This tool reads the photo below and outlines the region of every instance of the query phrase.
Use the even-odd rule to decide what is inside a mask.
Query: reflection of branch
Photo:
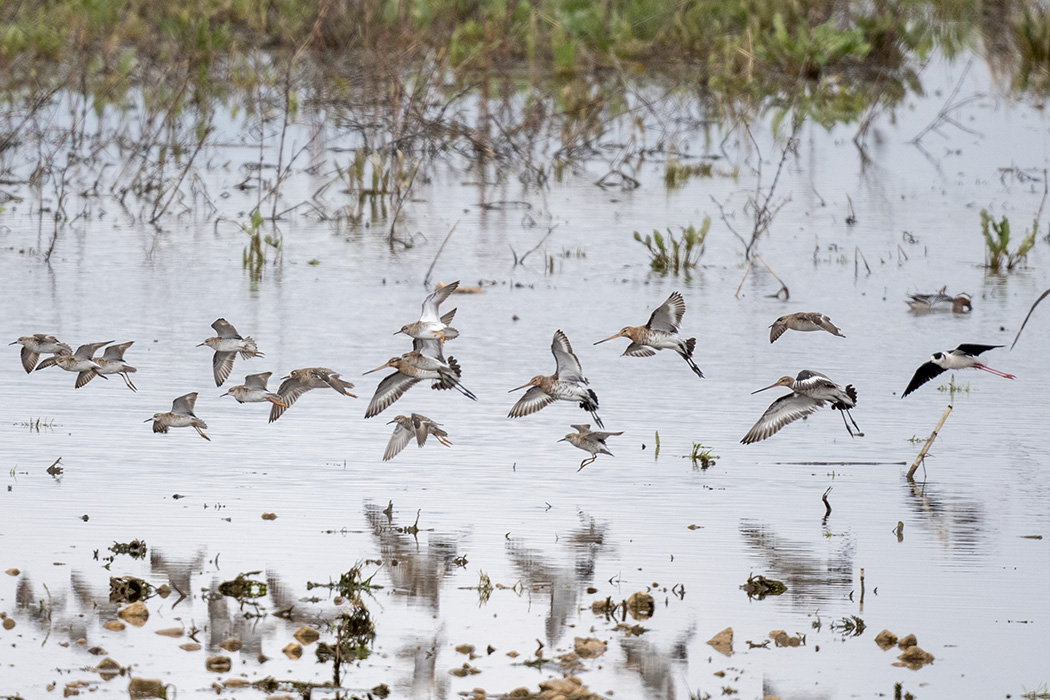
[[[785,283],[778,277],[760,255],[756,254],[749,261],[744,274],[733,296],[738,297],[740,289],[747,277],[752,267],[754,260],[757,259],[762,263],[774,278],[780,283],[781,287],[774,295],[769,295],[775,298],[779,298],[782,292],[785,302],[789,299],[790,295],[789,290]]]
[[[428,270],[424,279],[424,286],[428,285],[431,273],[440,255],[448,241],[458,225],[459,222],[457,221],[446,236],[435,256]]]
[[[972,65],[972,60],[967,65],[955,87],[934,119],[916,136],[909,143],[917,146],[927,134],[944,124],[950,124],[967,133],[974,134],[978,133],[960,124],[956,119],[948,115],[949,113],[983,97],[980,93],[971,96],[959,102],[953,102],[961,87]]]
[[[519,258],[514,250],[512,246],[510,246],[514,259],[514,266],[523,265],[525,260],[528,255],[540,248],[553,232],[557,225],[549,227],[547,232],[535,246],[524,254]]]

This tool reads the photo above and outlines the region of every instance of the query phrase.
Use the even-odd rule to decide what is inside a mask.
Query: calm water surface
[[[0,423],[6,486],[0,493],[0,571],[0,609],[17,624],[0,632],[0,691],[39,698],[80,680],[99,695],[124,696],[128,678],[105,680],[91,670],[107,654],[138,677],[159,679],[191,698],[230,678],[324,682],[334,675],[308,645],[299,661],[281,654],[299,626],[312,623],[333,644],[332,618],[349,608],[323,587],[357,564],[381,588],[361,596],[376,626],[370,657],[342,667],[343,695],[385,683],[397,698],[451,698],[480,687],[494,695],[564,675],[556,663],[534,669],[522,661],[572,651],[574,636],[608,641],[607,653],[573,671],[592,692],[615,697],[680,698],[732,688],[742,697],[885,697],[898,682],[918,697],[1006,697],[1048,684],[1045,582],[1050,528],[1048,310],[1040,307],[1015,349],[990,352],[988,363],[1018,376],[1013,382],[976,371],[954,375],[965,391],[949,397],[946,374],[902,401],[899,392],[929,354],[965,342],[1009,345],[1032,300],[1050,284],[1048,245],[1038,242],[1025,269],[1000,278],[984,271],[979,211],[1008,216],[1019,232],[1039,209],[1043,186],[1001,173],[1012,166],[1041,174],[1050,159],[1050,127],[1044,110],[1000,98],[975,68],[962,93],[988,93],[958,116],[975,134],[952,130],[927,136],[924,153],[909,143],[945,102],[934,90],[891,120],[877,120],[863,165],[848,128],[806,127],[777,192],[789,199],[758,251],[790,289],[790,300],[772,298],[779,286],[766,271],[755,269],[734,297],[744,271],[743,247],[720,218],[712,198],[723,202],[737,231],[749,230],[744,207],[759,154],[742,141],[730,142],[712,177],[666,192],[661,162],[641,166],[639,189],[627,193],[593,186],[607,167],[598,161],[538,194],[512,182],[481,189],[475,177],[448,170],[419,187],[406,213],[415,248],[391,251],[382,229],[337,230],[304,216],[283,223],[283,259],[254,284],[239,263],[246,237],[231,225],[185,220],[156,232],[112,213],[62,232],[50,265],[25,249],[46,249],[51,231],[22,203],[8,204],[0,234],[0,324],[5,342],[32,332],[53,333],[69,343],[136,340],[127,354],[139,392],[131,393],[117,377],[73,391],[73,375],[55,369],[26,376],[13,346],[0,370],[5,397]],[[482,294],[453,296],[461,337],[449,345],[479,401],[417,387],[376,419],[361,419],[381,373],[358,377],[408,347],[393,331],[416,317],[428,269],[451,226],[457,229],[435,264],[432,280],[483,286]],[[356,400],[314,390],[271,426],[264,405],[238,405],[211,382],[210,322],[221,315],[257,340],[266,357],[236,362],[228,386],[250,372],[273,371],[271,386],[295,367],[327,365],[356,382]],[[556,440],[588,416],[572,405],[555,405],[525,419],[508,420],[509,389],[554,368],[549,341],[559,327],[567,333],[598,396],[614,454],[576,472],[582,453]],[[858,388],[862,438],[852,439],[828,409],[753,446],[737,442],[778,393],[749,393],[806,367]],[[676,288],[688,301],[683,333],[696,337],[702,381],[669,352],[645,360],[618,356],[627,340],[591,346],[625,325],[639,324]],[[699,224],[706,214],[714,219],[701,267],[690,279],[655,277],[631,232]],[[380,461],[394,415],[414,410],[442,422],[455,446],[410,447],[390,463]],[[127,574],[182,592],[147,600],[146,625],[106,631],[123,603],[109,602],[109,578]],[[628,636],[590,603],[649,590],[657,605],[641,636]],[[143,421],[192,390],[211,443],[184,429],[156,436]],[[847,337],[789,332],[770,346],[767,326],[782,313],[827,312]],[[973,294],[973,313],[912,315],[903,299],[942,287]],[[872,640],[881,629],[912,634],[937,661],[917,671],[893,666],[898,651],[881,651]],[[219,584],[247,571],[270,585],[256,608],[216,592]],[[950,401],[954,410],[926,461],[926,482],[908,484],[906,468]],[[232,187],[243,178],[232,168],[211,173],[233,220],[251,208]],[[753,573],[784,581],[785,594],[753,601],[739,588]],[[799,648],[751,648],[779,629],[807,636]],[[203,650],[186,652],[157,629],[195,629]],[[757,129],[767,184],[779,157],[768,133]],[[704,471],[685,458],[697,441],[719,457]],[[705,642],[732,626],[735,654],[727,658]],[[148,556],[111,555],[112,544],[145,540]],[[205,657],[230,655],[230,673],[206,671]],[[546,245],[515,268],[512,253],[532,249],[555,223]],[[837,627],[853,615],[867,626],[857,637]],[[938,66],[947,92],[963,70]],[[312,190],[313,182],[292,180],[287,197]],[[462,678],[448,674],[466,661],[481,672]],[[477,590],[483,573],[496,587],[487,597]],[[472,643],[481,655],[471,660],[454,648]],[[829,488],[833,514],[825,520],[821,495]],[[244,645],[232,654],[216,646],[230,638]],[[481,207],[500,200],[529,202],[523,206]],[[247,688],[238,697],[266,697],[267,691]],[[858,222],[847,226],[848,196]],[[45,471],[60,456],[62,475]]]

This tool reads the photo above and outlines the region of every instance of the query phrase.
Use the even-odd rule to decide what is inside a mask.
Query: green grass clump
[[[643,238],[638,231],[634,231],[634,239],[644,245],[649,252],[651,269],[662,275],[670,273],[676,275],[689,274],[689,270],[696,268],[704,250],[704,245],[710,226],[710,217],[705,217],[704,221],[699,229],[691,225],[681,228],[681,236],[677,238],[668,227],[666,237],[657,230]]]
[[[986,246],[986,255],[985,266],[994,272],[1011,271],[1024,261],[1028,253],[1034,245],[1038,222],[1034,222],[1031,232],[1024,238],[1013,252],[1009,251],[1010,236],[1010,226],[1007,217],[1003,216],[1001,221],[997,222],[988,214],[987,210],[981,209],[981,227]]]

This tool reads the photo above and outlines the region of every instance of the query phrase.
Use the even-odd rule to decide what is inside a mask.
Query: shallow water
[[[1048,682],[1041,582],[1048,573],[1047,539],[1050,508],[1046,347],[1050,326],[1040,307],[1014,351],[993,350],[988,363],[1018,376],[1013,382],[979,372],[955,373],[963,393],[941,392],[945,374],[902,401],[899,394],[928,354],[966,342],[1009,345],[1032,300],[1048,286],[1046,242],[1038,242],[1025,269],[1000,277],[985,272],[978,211],[1006,214],[1019,232],[1041,206],[1042,182],[1019,183],[999,168],[1043,171],[1050,155],[1045,111],[1000,97],[974,66],[961,93],[987,92],[958,115],[976,135],[947,128],[924,139],[926,154],[908,143],[934,117],[963,68],[931,66],[927,96],[876,125],[863,166],[849,128],[807,126],[777,190],[786,202],[758,251],[790,289],[790,300],[774,299],[777,281],[757,267],[734,296],[744,272],[743,247],[718,217],[717,199],[743,232],[757,154],[742,139],[728,144],[723,174],[666,192],[660,162],[642,166],[637,191],[594,187],[606,167],[596,162],[538,194],[514,182],[485,186],[451,169],[419,187],[406,213],[415,248],[391,250],[381,229],[337,230],[303,216],[283,223],[283,258],[254,283],[239,264],[246,237],[232,225],[185,221],[157,233],[113,213],[62,232],[49,266],[25,248],[45,249],[51,234],[25,203],[8,204],[0,237],[0,284],[4,338],[45,331],[72,343],[130,339],[137,394],[116,377],[73,391],[73,376],[55,369],[26,376],[12,346],[0,372],[6,395],[0,425],[8,485],[0,494],[0,570],[18,568],[18,576],[0,576],[0,607],[17,625],[1,632],[0,691],[32,698],[81,679],[99,694],[124,694],[128,678],[101,681],[87,647],[101,647],[135,677],[158,678],[190,698],[231,677],[324,683],[334,675],[308,645],[299,661],[280,653],[300,625],[314,624],[331,644],[330,619],[349,608],[324,587],[356,564],[382,588],[362,595],[377,632],[368,658],[342,667],[341,687],[358,692],[385,682],[395,698],[448,698],[481,687],[494,695],[563,675],[556,663],[533,669],[522,661],[571,651],[574,636],[607,640],[607,653],[573,671],[592,692],[620,697],[680,698],[732,688],[742,697],[873,697],[891,694],[895,682],[921,697],[989,697],[1023,693]],[[457,228],[434,266],[432,279],[482,285],[482,294],[453,296],[461,337],[449,345],[479,401],[417,387],[376,419],[360,418],[381,374],[357,377],[408,347],[393,331],[416,316],[428,269],[451,226]],[[327,365],[356,382],[356,400],[314,390],[271,426],[262,405],[238,405],[211,382],[210,322],[221,315],[257,339],[266,357],[236,361],[228,386],[250,372],[274,371],[273,384],[292,367]],[[556,328],[566,331],[599,398],[613,453],[576,472],[583,453],[555,441],[588,416],[574,406],[555,405],[524,419],[508,420],[509,389],[554,368],[548,345]],[[778,392],[749,393],[806,367],[858,388],[861,438],[852,439],[827,409],[753,446],[737,442]],[[697,337],[701,381],[673,354],[644,359],[619,357],[626,340],[591,346],[627,324],[639,324],[676,288],[688,301],[683,333]],[[705,214],[714,219],[700,269],[689,280],[653,276],[633,233],[700,223]],[[132,575],[185,594],[149,598],[147,624],[112,633],[102,627],[122,604],[108,602],[109,577]],[[413,410],[442,422],[455,446],[409,447],[392,462],[381,462],[393,415]],[[648,590],[657,604],[642,636],[628,636],[590,603]],[[143,421],[191,390],[212,442],[183,429],[155,436]],[[829,314],[847,337],[789,332],[770,346],[767,326],[781,314],[812,309]],[[971,314],[910,314],[903,299],[944,285],[975,297]],[[881,651],[871,640],[883,628],[915,636],[937,661],[917,671],[892,666],[898,651]],[[270,584],[257,608],[217,594],[217,586],[245,571]],[[925,482],[909,485],[903,474],[950,401],[955,407],[926,461]],[[786,583],[785,594],[752,601],[739,588],[753,572]],[[232,219],[252,205],[233,188],[241,174],[212,172]],[[202,651],[186,652],[156,629],[197,628]],[[799,648],[752,648],[778,629],[807,635]],[[756,127],[767,184],[780,158],[767,133]],[[705,643],[725,626],[734,628],[734,655],[726,658]],[[685,458],[695,441],[711,448],[718,462],[702,471]],[[112,544],[145,540],[149,556],[110,555]],[[229,674],[206,671],[204,658],[219,653],[234,659]],[[484,209],[492,201],[528,201],[535,226],[524,224],[522,206]],[[856,637],[832,627],[855,614],[867,627]],[[530,250],[556,224],[545,246],[517,267],[512,254]],[[481,672],[463,679],[448,673],[466,661]],[[496,587],[486,598],[478,589],[482,571]],[[454,648],[472,643],[482,655],[470,660]],[[244,646],[231,654],[216,646],[231,637]],[[53,477],[44,470],[60,456],[63,473]],[[543,252],[554,256],[554,272],[544,272]],[[858,222],[848,226],[848,195]]]

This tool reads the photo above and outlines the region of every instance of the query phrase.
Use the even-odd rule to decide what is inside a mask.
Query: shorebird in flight
[[[576,424],[571,425],[577,432],[567,434],[560,441],[565,441],[582,450],[589,452],[591,456],[581,461],[578,472],[586,466],[596,460],[598,454],[614,455],[607,448],[606,441],[607,437],[623,435],[622,431],[616,432],[608,432],[592,431],[589,424]]]
[[[221,396],[232,395],[239,403],[254,402],[269,402],[277,406],[287,408],[287,404],[283,402],[280,395],[269,391],[267,387],[268,380],[273,372],[266,372],[256,374],[246,375],[244,384],[234,386]]]
[[[211,440],[202,430],[208,428],[205,422],[194,415],[194,406],[198,393],[192,392],[174,399],[171,412],[157,413],[143,422],[153,422],[153,433],[167,433],[170,428],[185,427],[192,426],[205,440]]]
[[[405,325],[398,331],[394,335],[403,333],[417,339],[431,339],[436,338],[442,342],[458,337],[459,332],[448,325],[454,317],[456,310],[454,309],[443,316],[438,317],[438,307],[459,287],[459,280],[442,287],[426,297],[423,302],[421,316],[418,321]]]
[[[981,362],[978,356],[989,350],[1003,346],[997,345],[961,344],[955,350],[934,353],[929,361],[920,366],[915,372],[901,397],[905,397],[930,380],[948,370],[958,370],[970,368],[979,369],[1009,379],[1015,379],[1014,375],[991,368]]]
[[[753,394],[780,386],[791,389],[792,393],[776,399],[742,439],[740,443],[749,444],[768,438],[790,423],[808,416],[827,403],[833,408],[842,412],[844,424],[851,437],[863,435],[849,411],[857,404],[857,393],[853,385],[847,385],[844,390],[822,373],[810,370],[802,370],[795,379],[785,375],[772,385],[756,390]],[[856,432],[855,434],[846,421],[847,415]]]
[[[62,351],[44,360],[36,367],[36,372],[52,366],[57,366],[64,370],[77,373],[75,388],[81,388],[96,376],[103,376],[96,372],[101,366],[92,357],[96,351],[114,341],[103,341],[105,342],[92,343],[81,345],[72,354]]]
[[[68,345],[57,340],[54,335],[42,334],[33,334],[33,335],[20,337],[9,345],[22,344],[21,355],[21,360],[26,373],[31,373],[36,366],[40,354],[72,354],[72,348]]]
[[[817,312],[797,312],[778,318],[770,327],[770,343],[774,343],[787,329],[806,332],[823,330],[835,336],[844,337],[839,328],[833,324],[828,316]]]
[[[454,388],[468,398],[476,401],[477,397],[468,389],[461,384],[458,378],[460,373],[459,366],[452,357],[447,364],[441,358],[424,355],[420,349],[427,344],[440,345],[438,340],[421,341],[417,339],[415,344],[416,350],[390,359],[382,365],[363,374],[368,374],[390,367],[397,370],[380,381],[366,411],[365,418],[371,418],[385,410],[419,382],[428,379],[433,380],[432,389],[447,389]]]
[[[255,340],[249,336],[243,337],[239,335],[233,325],[228,322],[223,318],[219,318],[210,326],[216,331],[217,335],[206,339],[197,346],[210,346],[215,352],[213,358],[213,374],[217,386],[221,386],[231,373],[235,357],[239,353],[243,359],[265,356],[257,348]]]
[[[414,436],[419,447],[423,447],[429,435],[433,435],[442,444],[450,447],[452,443],[447,439],[447,432],[441,429],[438,423],[421,414],[413,413],[408,417],[400,414],[387,424],[396,424],[392,435],[388,443],[382,461],[388,461],[401,452]]]
[[[102,356],[93,358],[93,360],[98,366],[94,371],[97,375],[119,374],[124,380],[129,389],[137,391],[136,387],[129,377],[129,373],[137,372],[136,368],[127,364],[123,357],[125,351],[132,345],[134,341],[127,342],[106,347]]]
[[[604,425],[596,412],[598,407],[598,399],[595,392],[589,388],[587,379],[582,375],[582,368],[566,336],[560,329],[554,333],[551,349],[556,361],[556,372],[552,375],[537,375],[524,384],[509,391],[515,391],[529,387],[527,392],[517,401],[508,414],[512,418],[521,417],[535,412],[557,400],[564,400],[578,402],[580,407],[589,412],[597,425],[603,429]]]
[[[271,401],[272,404],[269,417],[269,422],[274,422],[306,392],[313,389],[329,387],[344,396],[357,398],[347,390],[353,388],[353,384],[340,378],[340,374],[328,368],[320,367],[312,367],[293,370],[285,376],[278,390],[279,401]]]
[[[682,339],[678,334],[686,307],[684,300],[680,293],[676,291],[669,296],[665,302],[653,311],[648,321],[644,326],[624,327],[617,334],[596,342],[595,345],[620,337],[626,337],[632,341],[621,354],[634,357],[648,357],[663,349],[672,349],[683,358],[698,377],[703,378],[703,374],[692,358],[696,342],[695,338]]]

